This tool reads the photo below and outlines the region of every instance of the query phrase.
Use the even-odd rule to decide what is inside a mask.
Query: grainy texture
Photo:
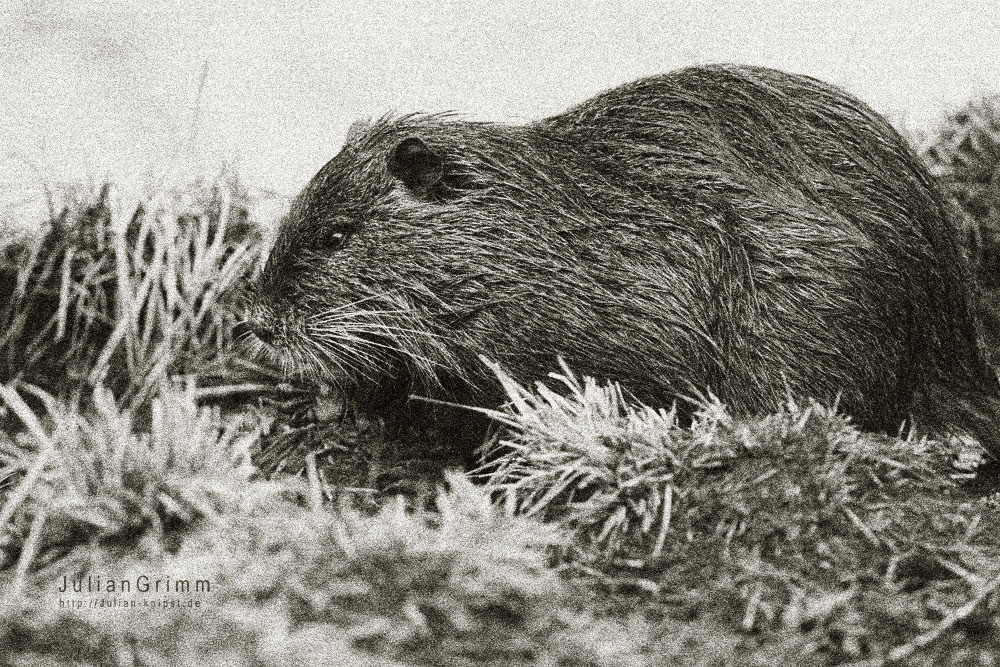
[[[461,121],[449,115],[411,115],[354,126],[343,149],[306,187],[283,226],[251,300],[249,327],[291,371],[335,382],[361,403],[381,409],[400,405],[409,392],[490,406],[503,396],[479,354],[494,360],[523,382],[544,377],[560,355],[579,374],[616,379],[644,403],[659,404],[711,390],[737,414],[771,412],[789,392],[831,402],[840,393],[840,407],[865,428],[895,432],[910,414],[929,429],[954,428],[974,433],[994,455],[1000,451],[994,425],[1000,387],[979,354],[962,261],[941,196],[921,163],[887,122],[854,97],[808,77],[741,65],[687,68],[618,87],[552,118],[521,126]]]

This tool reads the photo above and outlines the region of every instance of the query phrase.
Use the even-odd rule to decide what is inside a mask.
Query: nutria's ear
[[[440,181],[444,174],[443,163],[442,159],[427,146],[420,138],[410,137],[399,143],[394,150],[389,161],[389,172],[404,183],[409,189],[420,191],[425,190]]]

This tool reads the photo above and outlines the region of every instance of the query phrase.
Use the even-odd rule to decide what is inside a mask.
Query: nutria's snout
[[[245,310],[244,315],[245,319],[234,326],[233,331],[233,338],[238,342],[245,343],[257,341],[273,348],[286,346],[289,333],[289,327],[287,321],[269,310],[255,304]]]
[[[308,357],[302,354],[301,347],[300,323],[292,313],[283,311],[273,304],[262,302],[253,292],[246,293],[242,311],[243,319],[232,328],[232,341],[252,357],[278,364],[289,374],[300,378],[315,375],[317,369],[308,367]],[[318,368],[323,364],[312,364]]]
[[[247,296],[243,311],[244,319],[233,327],[232,339],[250,355],[279,366],[287,376],[312,384],[336,388],[339,393],[347,391],[355,402],[380,406],[399,403],[398,396],[408,396],[413,374],[412,366],[399,350],[400,345],[392,327],[365,316],[388,311],[346,310],[342,307],[332,306],[307,310],[305,304],[276,302],[265,297],[257,290]]]
[[[256,335],[250,323],[246,321],[242,321],[237,323],[233,326],[232,333],[233,340],[239,342],[243,342]]]

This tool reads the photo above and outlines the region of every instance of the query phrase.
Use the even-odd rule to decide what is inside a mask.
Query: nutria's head
[[[352,127],[342,151],[323,167],[299,196],[281,226],[264,270],[249,291],[248,328],[266,354],[281,362],[289,373],[333,384],[348,394],[381,402],[416,392],[457,399],[453,387],[476,387],[489,374],[478,355],[501,359],[518,338],[516,321],[530,318],[531,301],[537,296],[537,277],[524,257],[547,243],[520,220],[532,209],[530,170],[518,165],[531,151],[527,128],[461,122],[440,116],[410,116]]]

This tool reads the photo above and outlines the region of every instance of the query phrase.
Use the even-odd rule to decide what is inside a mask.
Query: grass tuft
[[[923,145],[920,154],[944,190],[955,203],[955,220],[978,287],[982,291],[976,304],[981,336],[989,354],[995,360],[1000,352],[1000,241],[1000,96],[985,96],[970,101],[946,117],[937,130]]]
[[[563,566],[616,595],[630,594],[651,600],[650,607],[712,628],[710,641],[750,632],[771,649],[794,650],[799,657],[818,650],[841,661],[876,656],[892,650],[899,637],[916,636],[943,616],[940,609],[958,608],[981,595],[982,608],[995,609],[998,599],[989,582],[999,574],[994,558],[1000,543],[991,528],[998,519],[995,507],[972,500],[960,485],[953,461],[964,452],[963,443],[908,439],[861,433],[846,418],[821,405],[790,402],[779,412],[761,419],[735,420],[717,403],[705,403],[689,427],[680,427],[673,412],[628,403],[617,385],[600,386],[590,378],[579,380],[566,368],[552,376],[558,391],[541,384],[532,392],[498,370],[508,394],[510,411],[494,414],[510,428],[497,446],[498,457],[489,485],[512,509],[559,525],[574,537],[562,547]],[[988,615],[974,632],[1000,642],[1000,622]],[[952,648],[969,637],[949,626]],[[745,650],[745,642],[736,641],[732,651]],[[663,647],[671,656],[678,646]]]
[[[196,372],[224,359],[231,346],[231,328],[237,317],[226,296],[260,262],[262,229],[251,222],[238,181],[200,185],[188,191],[165,191],[139,204],[118,201],[107,183],[85,204],[65,207],[39,235],[12,241],[0,257],[0,291],[5,297],[0,314],[0,381],[26,381],[64,399],[86,398],[95,387],[104,386],[129,405],[138,405],[152,397],[157,386],[175,374]]]
[[[136,424],[133,415],[118,409],[109,391],[95,391],[92,412],[85,416],[56,403],[54,399],[35,390],[51,408],[49,414],[26,416],[37,427],[3,443],[0,459],[8,485],[0,528],[0,546],[7,562],[36,560],[36,566],[64,557],[78,549],[134,549],[139,542],[170,550],[184,532],[202,521],[216,521],[236,499],[236,492],[253,473],[248,450],[259,435],[259,424],[221,419],[218,410],[196,407],[191,388],[168,387],[153,401],[149,424]],[[29,408],[9,386],[1,389],[6,404],[17,410],[23,421]]]

